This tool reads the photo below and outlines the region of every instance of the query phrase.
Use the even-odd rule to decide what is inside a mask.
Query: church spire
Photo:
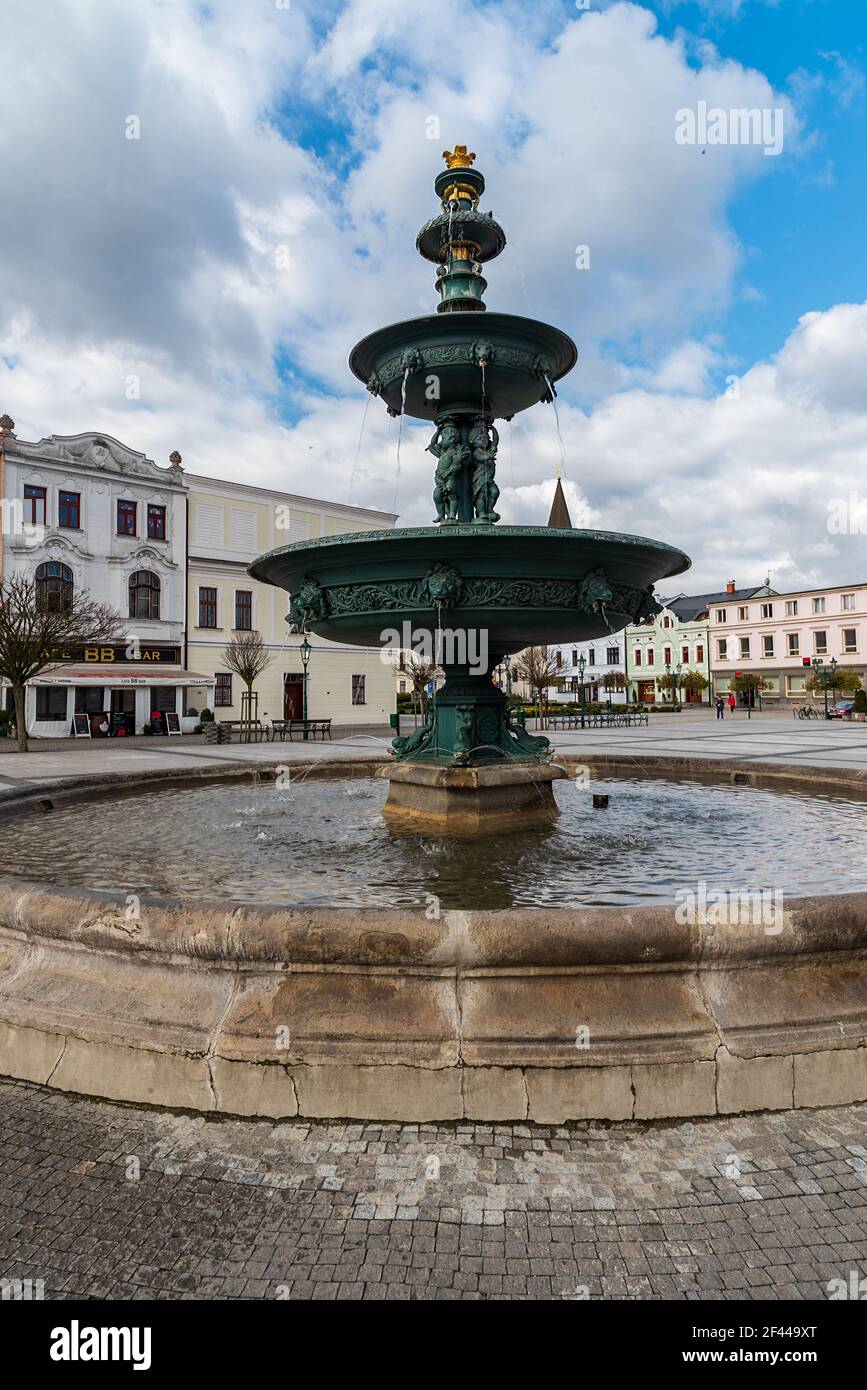
[[[554,529],[573,529],[560,477],[558,475],[547,527]]]

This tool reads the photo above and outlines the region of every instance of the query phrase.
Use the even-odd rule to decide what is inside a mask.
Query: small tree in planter
[[[247,707],[246,724],[242,732],[242,739],[245,733],[249,742],[252,719],[253,693],[253,683],[271,662],[272,658],[260,633],[256,630],[237,632],[227,645],[223,653],[223,662],[225,667],[239,675],[247,691]]]
[[[701,672],[694,670],[689,670],[681,674],[680,684],[681,689],[689,693],[702,693],[709,687],[709,681]]]
[[[752,705],[752,696],[769,688],[769,682],[757,673],[744,673],[731,679],[729,683],[729,689],[735,693],[746,693],[750,698],[748,702],[748,710]]]
[[[851,668],[837,667],[828,681],[828,689],[836,696],[852,694],[861,688],[861,676]],[[805,682],[805,689],[812,694],[821,695],[824,688],[822,676],[818,671],[811,671]]]

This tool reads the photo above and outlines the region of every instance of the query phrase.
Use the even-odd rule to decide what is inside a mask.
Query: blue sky
[[[731,221],[748,255],[748,282],[763,294],[761,300],[735,300],[720,325],[733,352],[746,361],[775,352],[796,319],[805,311],[863,298],[867,284],[867,103],[864,84],[867,10],[864,0],[780,0],[778,4],[746,3],[735,13],[727,6],[708,7],[696,4],[651,5],[662,33],[673,36],[680,27],[715,44],[723,56],[764,72],[778,90],[799,93],[799,108],[807,124],[807,146],[795,161],[781,161],[771,176],[745,189],[730,207]]]
[[[538,317],[565,329],[579,345],[579,367],[561,384],[560,411],[573,520],[668,539],[694,555],[693,583],[706,589],[774,574],[778,587],[867,576],[863,531],[830,535],[826,516],[836,493],[863,490],[867,469],[867,257],[865,237],[866,0],[705,0],[695,3],[577,5],[553,0],[343,0],[249,0],[139,0],[133,8],[105,0],[52,0],[52,24],[27,0],[6,0],[3,55],[16,80],[0,85],[0,148],[7,196],[0,203],[0,400],[24,439],[98,428],[162,461],[177,447],[190,470],[345,500],[397,508],[407,525],[430,521],[429,428],[405,421],[398,478],[395,425],[374,401],[358,449],[365,394],[346,367],[352,344],[379,325],[434,310],[433,268],[414,253],[416,230],[437,209],[432,187],[444,147],[468,141],[488,182],[484,200],[507,229],[507,251],[488,268],[488,307]],[[544,522],[560,455],[551,410],[540,406],[515,420],[499,509],[506,521]],[[784,149],[774,158],[752,145],[698,147],[676,143],[676,111],[703,102],[715,108],[784,110]],[[576,269],[576,245],[590,246],[590,269]]]

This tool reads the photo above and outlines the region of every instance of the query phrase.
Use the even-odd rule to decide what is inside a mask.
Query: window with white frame
[[[824,596],[812,597],[812,612],[814,615],[819,614],[824,614],[826,610],[826,601]]]
[[[717,656],[719,660],[728,660],[728,651],[727,638],[717,639]]]
[[[786,638],[787,644],[787,655],[792,657],[800,655],[799,646],[799,634],[795,633],[789,633]]]
[[[762,636],[762,655],[766,658],[773,658],[774,654],[774,639],[773,634],[767,634]]]
[[[855,593],[848,593],[841,596],[841,611],[854,611],[856,605],[855,603],[856,597]]]
[[[748,621],[749,611],[748,606],[740,606],[738,609],[738,621]]]
[[[790,600],[785,602],[785,613],[786,617],[794,617],[798,616],[798,600]]]
[[[827,632],[824,630],[815,630],[813,634],[814,654],[819,655],[826,655],[828,650],[827,641]]]
[[[773,615],[773,605],[770,603],[763,603],[761,606],[761,615],[762,619],[770,619]]]
[[[716,610],[716,621],[719,623],[725,623],[727,619],[726,615],[727,611],[725,608],[720,608]]]
[[[842,629],[843,647],[844,653],[853,653],[857,651],[857,632],[855,628],[846,628]]]
[[[750,656],[750,637],[739,637],[739,657],[748,659]]]

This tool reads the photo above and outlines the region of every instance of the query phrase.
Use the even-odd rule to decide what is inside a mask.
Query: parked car
[[[844,699],[837,702],[829,708],[829,717],[834,718],[848,718],[852,713],[854,705],[854,699]]]

